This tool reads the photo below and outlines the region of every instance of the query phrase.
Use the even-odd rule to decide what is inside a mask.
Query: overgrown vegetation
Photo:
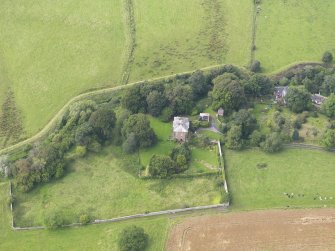
[[[23,133],[23,128],[21,112],[18,110],[15,99],[14,94],[11,89],[9,89],[6,94],[6,98],[1,106],[0,117],[0,138],[4,138],[3,146],[6,146],[8,142],[14,142],[18,140],[21,136]]]

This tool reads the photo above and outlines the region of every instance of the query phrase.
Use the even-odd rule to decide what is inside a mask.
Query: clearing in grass
[[[329,152],[301,149],[288,149],[276,154],[268,154],[264,153],[257,149],[238,152],[225,150],[226,169],[229,187],[232,198],[232,207],[236,209],[254,209],[277,208],[302,207],[335,207],[335,193],[334,188],[335,178],[335,154]]]

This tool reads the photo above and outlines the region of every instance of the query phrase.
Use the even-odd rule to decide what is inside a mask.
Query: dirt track
[[[171,232],[166,247],[166,251],[211,251],[234,250],[246,250],[251,251],[260,250],[264,251],[275,250],[288,250],[292,251],[307,250],[335,250],[335,209],[311,209],[307,210],[279,210],[229,213],[218,215],[193,217],[188,219],[174,227]]]

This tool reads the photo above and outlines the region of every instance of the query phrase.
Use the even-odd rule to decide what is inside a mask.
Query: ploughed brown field
[[[202,216],[190,218],[174,226],[170,234],[167,244],[166,251],[211,251],[234,250],[262,251],[283,250],[287,251],[314,250],[335,250],[335,209],[305,209],[303,210],[278,210],[264,211],[242,212],[234,212],[218,215]]]

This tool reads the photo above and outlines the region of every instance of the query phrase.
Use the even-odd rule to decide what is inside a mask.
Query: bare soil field
[[[226,213],[221,215],[201,216],[188,219],[174,226],[169,237],[166,248],[167,251],[193,251],[197,250],[201,251],[244,250],[286,250],[294,251],[305,250],[335,250],[335,209],[305,209],[303,210],[280,210]]]

